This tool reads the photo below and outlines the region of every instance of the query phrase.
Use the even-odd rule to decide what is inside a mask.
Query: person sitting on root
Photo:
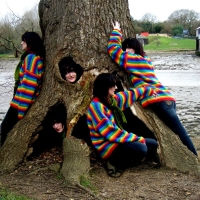
[[[143,87],[126,91],[119,92],[115,94],[116,86],[116,78],[113,74],[107,73],[103,73],[98,75],[94,82],[93,91],[93,99],[90,104],[87,111],[87,123],[90,130],[90,135],[92,143],[95,148],[103,160],[105,160],[107,164],[108,175],[112,177],[119,177],[122,172],[121,170],[127,167],[132,163],[136,162],[142,159],[146,156],[152,156],[152,158],[156,155],[157,157],[157,149],[158,145],[156,140],[142,137],[138,136],[131,132],[127,132],[126,129],[127,122],[125,117],[122,111],[123,110],[131,106],[136,100],[140,100],[141,98],[148,97],[148,99],[154,98],[154,92],[151,88],[147,88]]]
[[[122,68],[126,70],[129,75],[133,88],[147,87],[154,89],[157,94],[157,98],[151,99],[149,101],[148,97],[141,98],[141,103],[143,107],[147,106],[153,110],[157,115],[174,133],[178,135],[183,144],[192,152],[197,155],[195,148],[187,132],[183,126],[176,112],[176,106],[175,99],[167,88],[164,86],[162,84],[155,75],[154,68],[150,59],[146,55],[140,42],[135,38],[126,38],[122,43],[122,33],[120,27],[120,25],[117,21],[113,26],[114,30],[111,32],[109,41],[107,49],[109,54],[114,61]]]
[[[74,84],[75,83],[79,80],[83,73],[83,70],[81,66],[75,63],[73,59],[71,58],[73,57],[66,57],[64,58],[60,61],[58,65],[59,65],[59,68],[61,75],[62,78],[67,81]]]

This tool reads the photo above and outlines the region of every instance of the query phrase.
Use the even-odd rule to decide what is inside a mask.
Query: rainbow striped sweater
[[[103,104],[101,103],[99,99],[95,97],[91,102],[88,108],[87,113],[87,123],[90,130],[90,135],[92,143],[99,153],[103,159],[108,159],[111,154],[112,154],[113,150],[117,147],[119,143],[138,141],[144,143],[145,143],[144,137],[139,137],[133,133],[130,133],[124,130],[121,130],[117,125],[111,110]],[[139,100],[148,96],[152,98],[153,90],[150,88],[143,87],[141,88],[133,89],[126,91],[115,93],[114,97],[116,100],[118,107],[123,110],[131,106],[137,99]]]
[[[20,76],[20,82],[17,89],[16,93],[11,102],[10,105],[18,110],[18,118],[21,119],[23,118],[28,109],[32,104],[36,98],[39,94],[41,85],[41,81],[44,71],[43,65],[43,61],[40,57],[35,55],[36,54],[28,54],[22,63],[19,74]]]
[[[162,85],[160,81],[157,78],[154,71],[154,68],[150,59],[146,56],[143,57],[137,54],[134,54],[123,51],[121,47],[122,34],[120,30],[114,29],[111,34],[109,40],[107,49],[109,54],[114,61],[121,67],[125,69],[129,74],[132,83],[134,88],[143,87],[143,86],[148,87],[150,87],[154,89],[158,95],[157,98],[151,99],[151,101],[149,101],[145,98],[141,100],[141,103],[143,107],[147,106],[149,104],[161,101],[170,100],[176,101],[168,89]]]

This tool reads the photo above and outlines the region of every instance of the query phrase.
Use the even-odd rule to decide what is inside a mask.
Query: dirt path
[[[99,198],[109,200],[159,200],[167,200],[165,199],[174,200],[200,200],[200,179],[186,174],[183,174],[173,170],[168,170],[162,167],[157,169],[147,164],[143,164],[125,171],[121,177],[115,179],[108,176],[102,166],[94,167],[90,170],[90,175],[83,185],[88,185],[89,189],[93,191]],[[0,175],[0,183],[13,191],[16,191],[31,198],[39,200],[50,200],[54,199],[63,200],[90,200],[96,199],[85,191],[77,187],[73,187],[69,186],[59,174],[49,170],[31,174],[36,169],[27,163],[27,166],[23,166],[12,174],[4,175]]]
[[[112,178],[108,176],[101,162],[91,159],[91,168],[88,175],[82,181],[82,185],[86,187],[99,197],[97,199],[108,200],[184,200],[200,200],[200,177],[197,177],[181,173],[175,170],[166,169],[165,167],[157,168],[151,163],[142,163],[129,169],[125,170],[121,177],[117,178]],[[18,169],[11,173],[7,174],[0,174],[0,189],[2,185],[12,191],[14,191],[21,195],[24,195],[30,198],[38,200],[50,200],[54,199],[61,200],[92,200],[96,199],[89,193],[82,189],[68,185],[65,180],[59,172],[60,164],[54,161],[59,160],[61,164],[63,160],[54,158],[46,153],[33,161],[30,161],[22,164]],[[200,155],[200,137],[192,137],[192,139],[199,155]]]

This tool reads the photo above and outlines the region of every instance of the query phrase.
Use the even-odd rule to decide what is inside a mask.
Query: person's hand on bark
[[[116,21],[114,25],[113,23],[113,28],[116,29],[121,30],[120,25],[120,23]]]

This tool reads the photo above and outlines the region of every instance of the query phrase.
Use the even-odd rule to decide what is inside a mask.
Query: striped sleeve
[[[38,79],[37,75],[38,71],[37,67],[38,63],[38,58],[34,55],[32,54],[30,54],[25,58],[24,63],[24,71],[25,69],[21,83],[21,86],[19,87],[17,92],[18,96],[19,103],[18,106],[18,118],[21,119],[22,119],[27,110],[32,103],[34,96],[34,94],[37,88],[38,84],[37,79]]]
[[[109,40],[107,48],[107,50],[112,59],[120,66],[123,67],[125,67],[126,63],[126,58],[127,60],[126,55],[127,55],[126,52],[123,51],[121,45],[122,35],[121,31],[120,31],[116,29],[114,29],[111,34]]]
[[[122,32],[119,30],[115,29],[111,32],[107,48],[107,50],[110,56],[119,66],[124,68],[128,73],[135,73],[137,76],[137,72],[138,74],[145,73],[149,73],[149,65],[148,61],[141,56],[136,54],[131,54],[122,50],[121,41],[122,43]]]
[[[103,118],[96,127],[99,132],[105,138],[111,142],[119,143],[123,143],[128,142],[138,141],[142,143],[146,143],[145,142],[144,138],[140,137],[135,134],[131,133],[126,132],[128,131],[122,130],[118,127],[117,126],[113,126],[112,122],[107,119],[108,118]]]
[[[115,100],[116,99],[118,107],[123,110],[129,107],[135,102],[138,100],[142,99],[146,97],[153,98],[152,96],[153,94],[153,89],[148,87],[141,87],[139,88],[130,88],[130,90],[119,92],[114,95]]]
[[[92,105],[91,103],[88,112],[89,116],[90,114],[89,120],[90,118],[89,128],[91,128],[90,126],[92,123],[95,128],[95,131],[101,135],[107,140],[111,142],[117,143],[121,143],[128,142],[138,141],[142,143],[145,143],[145,141],[143,137],[139,137],[136,135],[132,133],[130,133],[124,130],[122,130],[114,123],[109,119],[109,113],[105,110],[104,106],[100,103],[93,103]]]

